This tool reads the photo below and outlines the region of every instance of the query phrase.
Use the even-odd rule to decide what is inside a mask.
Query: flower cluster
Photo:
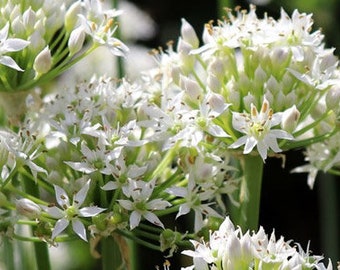
[[[217,133],[233,148],[238,148],[245,144],[243,154],[249,154],[256,145],[263,160],[270,154],[293,148],[297,145],[308,145],[307,139],[316,135],[312,130],[316,125],[335,113],[334,106],[327,104],[317,117],[311,119],[310,115],[318,110],[333,86],[340,82],[337,70],[338,59],[333,55],[333,49],[324,49],[323,37],[320,31],[311,32],[312,22],[311,16],[295,10],[291,19],[282,8],[280,19],[276,21],[272,17],[257,18],[255,7],[251,5],[249,13],[238,9],[235,17],[231,11],[228,12],[228,20],[218,22],[216,26],[210,23],[206,25],[203,35],[204,44],[199,46],[198,39],[192,27],[184,20],[176,51],[170,43],[168,50],[157,54],[159,68],[149,75],[157,96],[161,91],[164,96],[159,102],[161,109],[172,108],[169,99],[174,100],[173,95],[181,95],[181,101],[196,109],[202,107],[202,102],[206,102],[206,96],[218,96],[219,104],[227,104],[228,108],[224,107],[216,108],[220,114],[206,115],[211,120],[203,123],[214,123],[214,137]],[[172,113],[182,116],[183,106],[173,106]],[[280,144],[277,144],[277,139],[281,139]],[[286,142],[294,139],[294,142]]]
[[[206,232],[214,219],[220,224],[230,209],[238,209],[240,218],[252,220],[244,211],[246,203],[251,204],[252,191],[244,190],[249,186],[254,186],[257,179],[247,169],[245,155],[251,156],[261,167],[267,158],[290,149],[306,147],[310,164],[294,170],[310,172],[309,183],[311,187],[318,169],[328,171],[339,165],[338,119],[339,115],[339,74],[333,50],[324,49],[321,31],[311,32],[312,23],[311,16],[294,11],[291,19],[282,9],[279,21],[269,17],[257,18],[255,7],[251,6],[249,13],[236,9],[236,16],[228,10],[228,20],[206,24],[201,47],[193,27],[183,18],[180,37],[176,49],[170,43],[167,50],[154,51],[158,66],[142,73],[136,81],[131,82],[124,78],[119,80],[106,77],[95,77],[76,86],[40,96],[38,92],[23,99],[28,109],[23,120],[14,131],[0,129],[0,163],[1,167],[0,200],[0,213],[6,215],[6,225],[0,226],[1,232],[14,238],[26,239],[16,227],[31,225],[35,236],[54,245],[60,241],[77,236],[86,242],[90,234],[92,251],[101,239],[120,234],[152,248],[173,253],[179,245]],[[3,41],[2,53],[13,52],[12,56],[0,55],[0,61],[8,74],[15,72],[17,80],[11,85],[2,80],[5,90],[31,87],[58,74],[100,45],[107,45],[115,55],[121,56],[128,48],[113,36],[116,28],[114,18],[120,12],[104,9],[99,1],[77,1],[68,6],[68,1],[38,2],[30,6],[8,2],[1,11],[4,18],[14,20],[0,31]],[[242,233],[241,229],[235,229],[228,217],[218,230],[210,235],[209,245],[192,240],[196,250],[184,252],[194,258],[194,266],[198,269],[301,269],[327,269],[320,263],[321,257],[311,256],[285,242],[282,238],[276,241],[274,234],[268,239],[262,228],[256,233]],[[176,222],[189,214],[193,214],[193,221],[184,233],[176,230]],[[82,50],[86,34],[93,42],[89,49]],[[164,216],[174,219],[173,224],[166,224]],[[51,30],[44,32],[51,23]]]
[[[321,261],[323,256],[317,256],[309,254],[309,249],[305,252],[300,245],[296,243],[292,244],[291,241],[285,241],[282,236],[277,240],[273,230],[269,238],[262,227],[256,232],[247,232],[243,234],[241,228],[235,228],[228,216],[221,225],[218,230],[210,233],[209,242],[200,242],[193,240],[191,241],[194,247],[194,251],[190,250],[183,251],[183,254],[193,257],[194,265],[181,269],[194,269],[198,270],[209,269],[284,269],[308,269],[329,270],[333,269],[330,262],[327,268]]]
[[[97,48],[104,45],[109,48],[114,55],[123,55],[128,49],[121,41],[114,37],[117,26],[114,21],[121,11],[105,9],[101,1],[82,1],[78,0],[72,2],[63,0],[53,1],[39,1],[29,2],[6,0],[2,5],[0,11],[0,72],[1,104],[9,118],[21,117],[24,112],[18,113],[12,107],[26,108],[24,99],[29,95],[29,91],[56,77]],[[91,40],[90,46],[85,46],[86,39]],[[19,106],[14,105],[21,99]],[[18,119],[9,119],[14,123]],[[14,97],[10,95],[5,93],[14,93]]]

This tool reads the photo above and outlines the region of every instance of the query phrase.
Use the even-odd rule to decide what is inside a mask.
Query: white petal
[[[139,212],[135,211],[133,211],[130,216],[130,228],[131,230],[138,226],[140,222],[141,218],[141,214]]]
[[[71,167],[73,169],[77,171],[79,171],[86,174],[89,174],[95,171],[95,169],[91,167],[87,164],[82,162],[73,162],[65,161],[64,163]]]
[[[264,141],[275,153],[281,152],[282,151],[279,147],[277,141],[275,137],[271,137],[270,135],[266,137]]]
[[[7,56],[4,56],[4,55],[0,57],[0,63],[4,65],[19,71],[24,71],[24,70],[20,68],[17,64],[11,57]]]
[[[172,204],[167,201],[165,201],[161,199],[155,199],[147,203],[147,208],[150,210],[161,210],[171,206],[171,205]]]
[[[80,205],[78,206],[82,205],[85,199],[89,189],[91,180],[88,180],[84,186],[78,191],[74,197],[73,202],[75,204]]]
[[[183,204],[180,206],[178,214],[176,215],[176,219],[181,216],[189,213],[191,209],[187,203]]]
[[[61,218],[66,215],[65,214],[64,211],[63,211],[59,208],[55,206],[51,207],[41,206],[45,212],[46,212],[51,216],[54,218],[60,219]]]
[[[229,148],[235,149],[243,145],[247,142],[248,136],[246,135],[239,138],[239,139],[229,146]]]
[[[114,190],[118,188],[118,184],[116,182],[110,181],[109,182],[105,184],[105,185],[100,188],[107,191],[110,190]]]
[[[184,197],[183,198],[187,196],[188,192],[187,188],[181,187],[172,187],[167,189],[166,188],[166,192],[172,195],[180,197]]]
[[[277,138],[285,139],[289,140],[293,140],[295,138],[292,135],[287,132],[283,130],[273,129],[275,130],[271,130],[270,133],[271,134],[275,136]]]
[[[0,30],[0,41],[3,42],[4,42],[4,39],[5,41],[8,35],[9,27],[9,23],[7,22],[5,26]]]
[[[5,47],[4,49],[9,52],[13,52],[22,50],[23,49],[31,43],[22,39],[14,38],[10,38],[12,39],[7,39],[5,42]]]
[[[263,161],[267,158],[267,154],[268,148],[261,140],[259,143],[258,141],[257,148],[257,149],[259,153],[263,160]]]
[[[163,224],[155,214],[151,212],[147,212],[143,215],[144,217],[144,218],[150,222],[155,225],[163,228],[164,230],[164,226]]]
[[[246,142],[243,153],[246,154],[250,153],[258,142],[254,137],[248,137],[246,141]]]
[[[90,217],[95,216],[100,213],[106,210],[105,208],[101,208],[96,206],[92,206],[90,207],[85,207],[79,210],[79,212],[80,216],[85,217]]]
[[[124,208],[128,210],[132,210],[133,208],[133,203],[131,201],[127,200],[118,200],[119,204]]]
[[[210,124],[208,127],[208,132],[212,135],[216,137],[231,137],[219,126],[214,124]]]
[[[61,219],[59,219],[56,223],[52,233],[52,239],[53,239],[57,236],[63,231],[66,229],[69,224],[69,221],[67,219],[63,218]]]
[[[73,219],[72,222],[72,227],[74,232],[82,239],[87,242],[86,231],[84,224],[79,220],[77,219]]]
[[[59,205],[63,208],[65,207],[63,206],[70,206],[69,199],[69,198],[65,191],[60,187],[56,185],[54,185],[55,192],[56,198],[57,201]]]

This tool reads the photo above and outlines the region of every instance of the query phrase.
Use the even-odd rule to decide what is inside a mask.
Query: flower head
[[[68,227],[71,221],[73,231],[82,239],[87,242],[86,231],[85,227],[80,218],[81,217],[93,217],[104,211],[106,209],[94,206],[79,208],[84,203],[85,199],[90,187],[91,180],[88,180],[84,186],[74,195],[73,200],[71,205],[70,200],[65,190],[58,186],[54,185],[57,203],[59,204],[60,208],[55,206],[49,207],[43,207],[46,212],[52,217],[58,219],[52,232],[52,240],[56,237]]]
[[[237,148],[243,145],[245,145],[243,153],[246,154],[250,153],[256,145],[259,153],[264,161],[267,157],[267,153],[270,148],[275,152],[281,152],[276,139],[285,139],[292,140],[293,136],[285,131],[271,128],[281,123],[281,113],[276,113],[274,114],[272,109],[269,107],[269,103],[265,97],[260,112],[257,109],[252,103],[251,106],[251,114],[234,112],[232,122],[234,129],[242,133],[247,134],[239,138],[239,139],[228,147],[233,148]]]

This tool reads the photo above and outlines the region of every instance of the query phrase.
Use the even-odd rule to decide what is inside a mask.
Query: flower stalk
[[[261,191],[263,171],[263,161],[259,155],[253,155],[242,155],[240,158],[241,179],[239,189],[238,199],[239,205],[237,206],[231,204],[230,206],[231,208],[232,218],[236,224],[240,226],[244,232],[248,230],[257,230],[259,225],[259,215],[260,209]]]

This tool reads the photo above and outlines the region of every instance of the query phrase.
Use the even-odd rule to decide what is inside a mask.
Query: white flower
[[[97,215],[106,209],[94,206],[79,208],[83,204],[89,189],[91,180],[88,180],[86,184],[74,195],[73,200],[71,205],[70,200],[65,190],[55,184],[54,186],[56,197],[57,202],[61,208],[55,206],[49,207],[42,206],[44,210],[54,218],[58,219],[52,232],[52,240],[67,228],[71,221],[73,230],[79,237],[85,241],[87,241],[86,230],[84,225],[79,217],[92,217]]]
[[[4,55],[5,54],[9,52],[16,52],[21,50],[28,46],[30,42],[17,38],[6,38],[8,37],[9,27],[9,23],[5,23],[7,24],[0,30],[0,64],[2,64],[11,68],[15,69],[19,71],[25,71],[19,67],[12,57]]]
[[[130,211],[132,211],[130,215],[130,228],[131,230],[138,226],[140,222],[142,217],[143,217],[147,220],[153,224],[164,228],[163,223],[159,219],[152,211],[158,210],[162,210],[172,205],[170,203],[159,198],[151,200],[150,198],[152,194],[153,190],[155,186],[155,181],[147,182],[130,180],[128,189],[124,191],[125,195],[132,198],[132,200],[118,200],[118,201],[122,207]]]
[[[169,188],[166,190],[169,194],[183,198],[185,198],[185,202],[180,205],[179,210],[175,218],[181,217],[180,216],[188,214],[192,209],[195,213],[194,226],[194,231],[197,232],[203,228],[204,224],[203,219],[203,215],[215,217],[221,217],[214,209],[209,206],[209,203],[202,203],[212,197],[213,191],[211,190],[203,192],[195,184],[193,180],[189,181],[187,187],[178,187],[176,186]]]
[[[246,154],[250,153],[256,145],[259,153],[264,161],[267,157],[267,152],[270,147],[275,153],[283,151],[279,147],[277,141],[278,138],[292,140],[293,136],[285,131],[277,129],[270,129],[279,124],[280,124],[282,115],[281,113],[275,113],[274,115],[272,110],[269,106],[269,103],[265,97],[260,112],[258,112],[255,106],[251,103],[251,114],[244,113],[240,113],[234,112],[233,115],[232,124],[235,129],[240,132],[246,134],[240,138],[235,142],[228,147],[233,148],[237,148],[241,146],[241,145],[245,145],[243,153]]]
[[[289,241],[285,241],[281,236],[277,241],[273,232],[269,238],[262,227],[256,232],[247,232],[243,234],[240,227],[235,228],[228,216],[221,225],[219,230],[210,233],[209,242],[205,242],[191,241],[195,250],[186,250],[181,253],[193,257],[193,265],[187,269],[202,269],[206,270],[211,269],[326,269],[326,267],[320,262],[323,258],[322,256],[310,255],[309,251],[307,246],[307,252],[304,252],[299,244],[291,245]],[[327,269],[332,269],[330,262]]]

